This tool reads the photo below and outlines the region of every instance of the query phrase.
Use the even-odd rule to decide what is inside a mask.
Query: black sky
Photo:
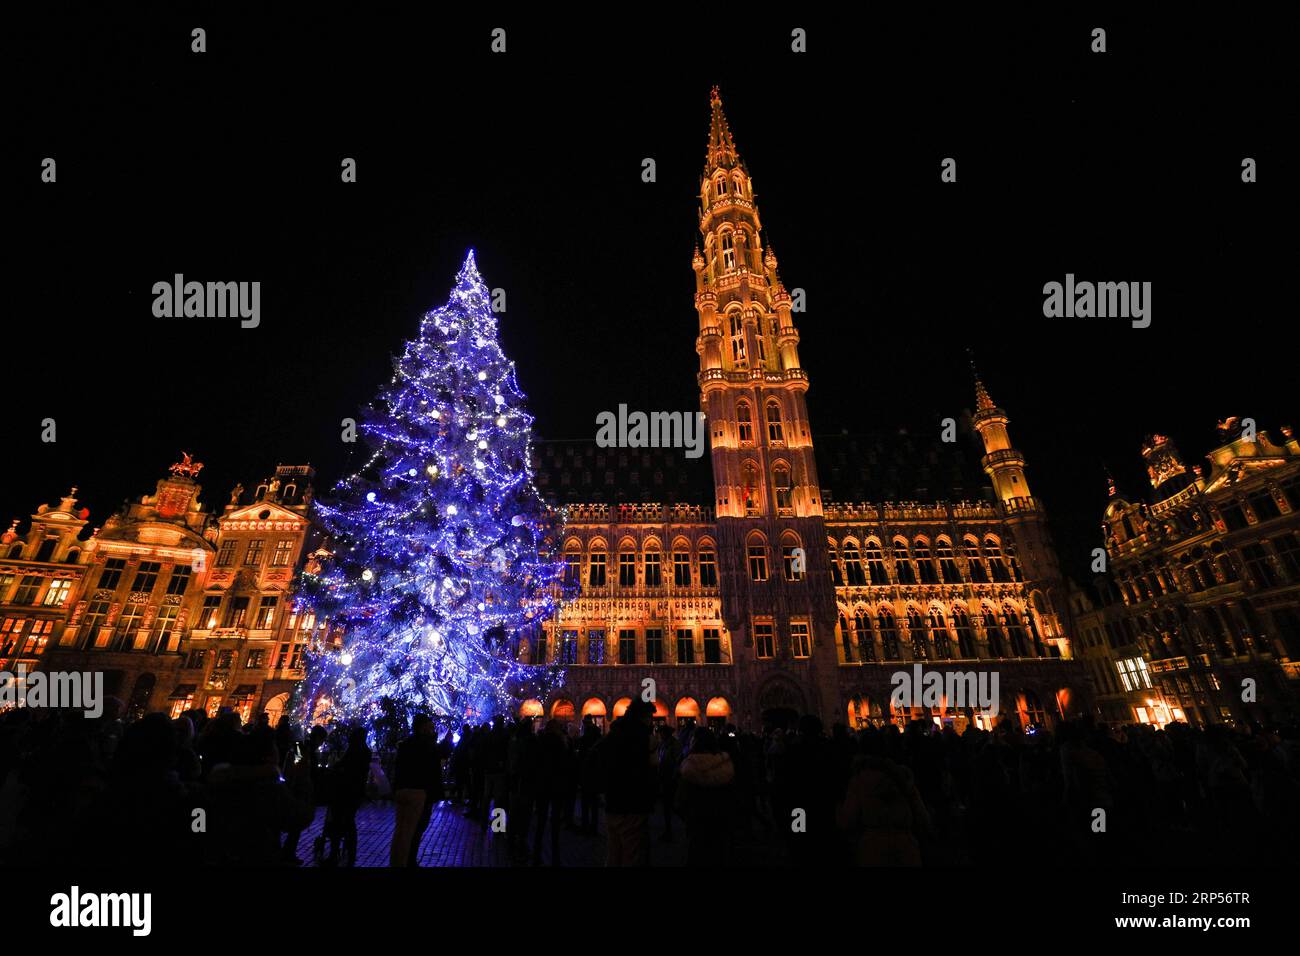
[[[1092,547],[1105,497],[1103,462],[1132,496],[1147,491],[1137,446],[1149,431],[1171,433],[1190,461],[1210,450],[1216,419],[1251,414],[1265,430],[1300,421],[1294,383],[1294,223],[1283,223],[1281,139],[1295,112],[1282,106],[1283,52],[1274,24],[1260,20],[1135,24],[1109,19],[1107,54],[1089,53],[1090,21],[989,21],[734,23],[705,31],[698,16],[633,23],[586,19],[367,21],[325,14],[309,23],[176,15],[114,17],[24,24],[16,60],[18,113],[5,171],[15,187],[11,292],[3,361],[8,403],[0,441],[8,459],[1,517],[22,516],[77,483],[97,525],[125,498],[147,492],[183,448],[207,463],[204,499],[219,507],[236,481],[250,485],[280,462],[315,464],[326,487],[348,464],[338,422],[370,398],[423,311],[442,303],[467,248],[474,247],[488,284],[508,291],[500,332],[544,438],[590,438],[600,409],[696,409],[692,255],[711,86],[717,82],[787,286],[807,289],[808,312],[798,318],[817,432],[931,426],[973,404],[964,349],[973,346],[990,391],[1009,414],[1036,493],[1047,501],[1069,566]],[[1084,279],[1153,282],[1153,326],[1043,319],[1041,286],[1070,272]],[[261,280],[263,324],[153,318],[151,286],[179,272],[198,280]],[[790,26],[808,28],[810,53],[789,53]],[[209,53],[189,53],[192,26],[207,25]],[[491,27],[508,28],[506,55],[487,52]],[[341,157],[358,159],[359,183],[339,183]],[[1241,157],[1258,159],[1260,183],[1240,183]],[[58,184],[39,183],[39,161],[57,157]],[[957,158],[958,183],[939,183],[939,160]],[[44,417],[58,421],[58,443],[39,441]],[[656,159],[658,182],[640,181],[642,158]]]

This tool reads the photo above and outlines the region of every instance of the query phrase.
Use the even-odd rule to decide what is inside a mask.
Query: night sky
[[[486,281],[509,296],[499,329],[543,438],[591,438],[601,409],[697,410],[692,258],[712,85],[717,83],[786,285],[807,290],[808,312],[796,317],[816,433],[930,427],[974,404],[966,348],[970,347],[1028,462],[1030,484],[1052,513],[1068,568],[1098,543],[1107,465],[1129,496],[1148,493],[1138,444],[1153,430],[1171,434],[1191,464],[1211,449],[1218,418],[1250,414],[1265,430],[1296,424],[1294,300],[1280,291],[1294,271],[1294,222],[1283,222],[1281,137],[1295,114],[1281,105],[1283,50],[1260,45],[1263,22],[1160,24],[935,19],[931,32],[879,23],[716,24],[722,13],[675,21],[514,20],[275,23],[204,16],[33,22],[14,32],[17,114],[5,163],[11,190],[10,305],[5,337],[4,524],[77,485],[95,524],[152,486],[184,449],[206,463],[204,501],[219,509],[236,480],[250,488],[279,462],[316,465],[322,493],[349,463],[338,422],[371,397],[424,311],[443,303],[467,248],[475,248]],[[1124,320],[1045,320],[1041,286],[1070,272],[1089,281],[1152,281],[1153,325],[1135,330]],[[245,331],[236,320],[154,319],[151,286],[179,272],[196,281],[262,281],[262,326]],[[1088,52],[1091,26],[1109,26],[1107,54]],[[810,53],[789,53],[789,28],[808,28]],[[190,53],[190,28],[208,26],[208,54]],[[507,27],[508,53],[489,53],[489,30]],[[342,157],[358,159],[358,184],[338,182]],[[1260,183],[1240,182],[1241,157],[1258,159]],[[42,157],[58,159],[58,184],[39,183]],[[957,158],[958,183],[940,184],[939,160]],[[39,441],[44,417],[57,419],[58,443]],[[641,182],[642,158],[656,159],[658,182]]]

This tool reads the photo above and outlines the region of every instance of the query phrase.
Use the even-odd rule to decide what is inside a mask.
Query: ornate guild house
[[[567,685],[547,700],[526,700],[521,713],[603,721],[619,716],[633,696],[652,690],[658,719],[752,726],[806,712],[851,725],[928,716],[941,723],[989,725],[998,718],[1046,726],[1086,705],[1087,679],[1071,653],[1068,590],[1052,546],[1042,505],[1030,492],[1023,455],[1012,445],[1008,417],[976,377],[972,426],[983,446],[982,476],[971,481],[950,446],[879,449],[838,438],[815,445],[805,399],[811,380],[801,364],[794,306],[763,233],[751,178],[738,153],[716,88],[698,214],[702,241],[694,256],[701,407],[708,420],[713,492],[706,502],[689,500],[695,487],[680,450],[605,449],[573,443],[539,443],[534,450],[538,486],[568,512],[562,549],[569,579],[581,593],[522,650],[527,659],[565,664]],[[891,675],[918,662],[938,670],[996,670],[1000,679],[999,714],[949,705],[901,712],[890,707]],[[909,496],[902,500],[836,501],[823,483],[857,478]],[[899,475],[909,463],[920,463],[917,475]]]

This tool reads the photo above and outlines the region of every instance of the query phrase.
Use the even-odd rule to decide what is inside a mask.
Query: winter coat
[[[688,831],[707,830],[721,831],[727,827],[733,812],[733,783],[735,779],[735,765],[726,753],[697,753],[690,754],[682,763],[676,798],[676,808],[686,822]]]

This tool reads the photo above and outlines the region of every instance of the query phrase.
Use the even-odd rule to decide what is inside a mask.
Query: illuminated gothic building
[[[1129,501],[1112,488],[1104,519],[1108,572],[1103,578],[1102,606],[1082,617],[1084,642],[1107,651],[1113,671],[1098,687],[1104,717],[1115,721],[1157,723],[1184,720],[1193,724],[1278,719],[1295,707],[1300,669],[1300,443],[1290,428],[1282,427],[1283,442],[1275,445],[1267,433],[1231,418],[1219,426],[1221,445],[1210,453],[1208,476],[1200,465],[1187,469],[1171,439],[1157,434],[1141,448],[1154,494],[1151,502]]]
[[[653,695],[658,718],[749,725],[806,712],[853,725],[927,715],[890,710],[891,675],[917,662],[941,670],[996,670],[999,674],[1001,716],[1046,725],[1079,709],[1087,681],[1071,654],[1068,593],[1051,544],[1042,505],[1030,492],[1023,457],[1011,442],[1008,417],[977,379],[971,427],[983,447],[982,479],[970,480],[950,445],[901,452],[842,438],[815,444],[804,397],[811,382],[800,362],[794,304],[763,233],[752,180],[738,154],[716,89],[698,212],[702,243],[695,252],[698,380],[711,445],[712,493],[697,503],[681,450],[582,448],[578,443],[540,444],[534,449],[539,488],[568,510],[562,549],[569,579],[582,590],[523,652],[527,659],[565,663],[567,685],[549,699],[525,701],[522,712],[566,718],[616,718],[632,697]],[[833,481],[901,492],[899,500],[837,500],[822,482]],[[973,719],[986,725],[992,715],[944,702],[927,716],[962,727]],[[918,460],[925,474],[899,477],[897,467]]]
[[[159,708],[175,683],[185,639],[199,608],[204,572],[216,550],[216,527],[200,503],[196,475],[202,466],[187,459],[157,482],[155,493],[126,504],[80,545],[83,570],[80,587],[69,602],[66,622],[58,639],[50,642],[41,669],[49,671],[103,671],[105,694],[122,700],[132,717]]]
[[[0,670],[15,670],[20,662],[49,671],[103,671],[106,695],[122,700],[130,717],[159,709],[175,716],[194,706],[214,715],[222,705],[233,708],[248,722],[264,711],[276,723],[303,671],[305,645],[326,635],[326,625],[294,607],[291,590],[297,569],[310,558],[316,530],[310,518],[313,470],[306,466],[281,466],[243,503],[243,486],[237,486],[220,517],[211,514],[200,504],[199,464],[187,458],[157,483],[155,493],[131,502],[82,541],[88,512],[76,509],[75,488],[56,508],[41,506],[24,538],[18,535],[16,522],[0,540]]]
[[[251,503],[241,504],[243,486],[236,486],[222,515],[217,520],[217,553],[204,581],[202,602],[187,645],[177,689],[171,694],[171,709],[177,713],[197,703],[213,716],[223,704],[239,712],[246,722],[256,712],[269,711],[273,722],[278,722],[295,684],[303,677],[303,652],[316,627],[313,615],[299,612],[293,605],[291,593],[295,575],[313,528],[309,513],[312,499],[314,471],[308,466],[281,466],[255,489]]]
[[[55,507],[43,503],[31,517],[26,536],[18,535],[18,518],[0,538],[0,671],[17,674],[20,668],[33,670],[50,645],[61,640],[73,595],[78,592],[86,569],[81,560],[84,543],[80,539],[89,512],[77,508],[76,487]]]

